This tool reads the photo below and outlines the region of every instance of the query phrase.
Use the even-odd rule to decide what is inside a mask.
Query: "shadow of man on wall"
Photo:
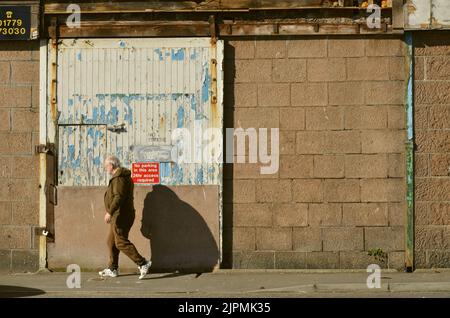
[[[204,220],[197,210],[187,203],[181,200],[170,188],[161,185],[157,185],[145,196],[142,218],[141,232],[143,236],[150,240],[150,246],[153,271],[207,272],[212,271],[218,262],[219,257],[219,253],[217,245],[211,232]]]

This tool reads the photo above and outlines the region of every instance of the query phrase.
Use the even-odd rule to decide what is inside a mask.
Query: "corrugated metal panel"
[[[106,183],[107,177],[102,165],[102,162],[107,153],[106,150],[106,126],[80,125],[72,126],[59,126],[59,144],[58,167],[59,179],[64,181],[63,185],[84,185],[88,186],[102,184]]]
[[[408,0],[404,7],[405,15],[405,29],[433,29],[450,28],[450,0]]]
[[[105,128],[106,152],[117,155],[126,167],[130,167],[133,162],[163,160],[151,156],[171,150],[178,151],[172,140],[172,132],[177,128],[187,128],[191,134],[203,132],[217,124],[217,118],[222,119],[222,110],[213,112],[211,105],[211,48],[210,39],[121,39],[62,40],[58,49],[58,124],[65,127],[59,129],[59,148],[65,148],[69,140],[77,140],[71,134],[81,133],[79,138],[84,139],[90,130],[76,130],[76,126],[87,126],[95,131],[99,125]],[[168,185],[205,184],[218,184],[221,175],[219,164],[193,163],[179,164],[165,161],[161,163],[161,183]],[[60,150],[60,158],[71,158],[66,160],[60,160],[59,167],[61,171],[70,171],[59,176],[59,185],[106,185],[106,180],[102,175],[102,160],[92,162],[88,172],[83,164],[75,165],[71,160],[90,160],[79,147],[74,154]],[[214,142],[214,147],[221,150],[221,139]],[[201,155],[201,145],[197,145],[196,152]],[[83,147],[95,147],[94,144],[84,144]]]

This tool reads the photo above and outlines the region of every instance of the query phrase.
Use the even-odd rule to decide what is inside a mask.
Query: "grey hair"
[[[111,164],[114,169],[120,167],[120,161],[117,157],[113,155],[109,155],[105,160],[105,163],[110,164]]]

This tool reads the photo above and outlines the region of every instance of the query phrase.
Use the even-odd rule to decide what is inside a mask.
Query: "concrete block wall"
[[[225,60],[225,127],[280,128],[280,169],[275,175],[260,175],[259,164],[226,164],[224,171],[224,265],[236,268],[365,268],[376,260],[368,255],[368,250],[380,248],[388,254],[388,260],[381,266],[395,268],[404,268],[405,184],[404,159],[405,126],[404,121],[404,49],[402,39],[390,37],[377,38],[335,37],[298,37],[287,39],[253,39],[231,40],[226,43]]]
[[[34,146],[39,142],[39,42],[11,41],[1,41],[0,46],[0,271],[12,271],[16,272],[35,271],[38,267],[38,240],[34,236],[34,226],[38,225],[39,216],[38,205],[39,186],[38,181],[38,156],[34,154]]]
[[[418,33],[414,38],[415,52],[415,101],[416,149],[416,168],[415,175],[416,179],[415,196],[415,255],[417,268],[444,267],[450,267],[450,31],[445,31]]]

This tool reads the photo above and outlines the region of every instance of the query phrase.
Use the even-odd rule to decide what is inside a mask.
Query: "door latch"
[[[44,236],[50,239],[53,239],[53,234],[48,230],[44,227],[35,227],[35,235],[38,236]]]
[[[108,130],[114,132],[125,132],[126,130],[125,125],[126,127],[125,123],[123,123],[119,124],[110,126],[107,127]]]

